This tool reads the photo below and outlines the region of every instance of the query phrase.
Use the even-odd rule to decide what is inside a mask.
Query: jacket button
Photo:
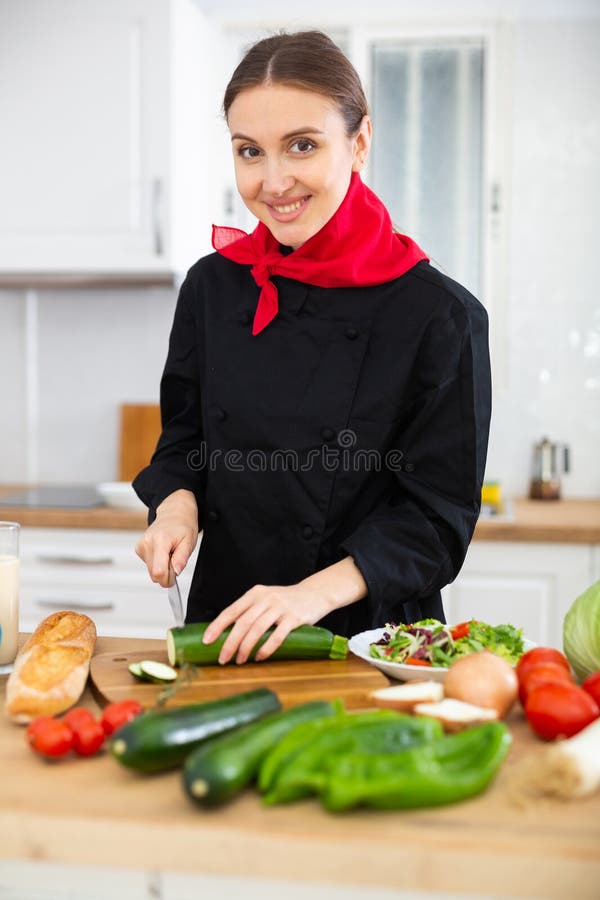
[[[207,516],[209,520],[213,522],[216,522],[220,519],[219,514],[217,510],[211,509],[210,511],[209,509]]]
[[[331,441],[335,436],[335,431],[328,427],[324,427],[321,432],[321,436],[324,441]]]
[[[415,467],[415,465],[409,462],[405,464],[404,468],[406,472],[413,472]]]
[[[345,335],[348,339],[352,340],[356,339],[358,335],[358,331],[356,328],[352,327],[348,327],[345,331]]]
[[[240,323],[244,325],[246,325],[250,324],[251,320],[251,316],[250,312],[246,311],[244,311],[240,316]]]
[[[313,534],[313,530],[311,526],[305,525],[302,530],[302,535],[305,539],[309,539],[311,538]]]

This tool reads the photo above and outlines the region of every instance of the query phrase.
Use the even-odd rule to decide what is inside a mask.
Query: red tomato
[[[468,636],[470,628],[471,621],[463,622],[451,627],[450,632],[453,640],[458,640],[467,636]]]
[[[424,666],[428,667],[432,665],[429,661],[413,657],[409,657],[405,660],[405,664],[413,665],[418,666]]]
[[[570,665],[565,655],[555,648],[539,647],[535,647],[523,654],[517,664],[516,671],[520,683],[528,672],[539,664],[552,663],[564,667],[567,672],[570,673]]]
[[[84,707],[75,707],[68,712],[63,718],[62,721],[66,723],[75,732],[83,722],[95,721],[95,718],[92,712],[88,709]]]
[[[584,680],[581,686],[595,701],[600,707],[600,670],[591,674]]]
[[[530,691],[525,707],[526,716],[533,731],[541,738],[551,740],[561,737],[570,738],[600,716],[600,709],[592,697],[575,684],[561,683],[545,683]]]
[[[73,748],[78,755],[83,756],[90,756],[96,753],[100,749],[104,742],[105,738],[105,734],[101,724],[93,718],[91,720],[81,721],[73,731]]]
[[[525,706],[527,698],[531,690],[540,685],[546,683],[561,683],[574,684],[570,674],[565,670],[563,666],[551,662],[543,664],[541,663],[528,671],[519,681],[519,698],[522,705]]]
[[[101,722],[105,735],[111,735],[119,728],[136,717],[143,712],[143,707],[139,702],[133,699],[128,699],[121,701],[109,704],[104,710],[102,715]]]
[[[58,758],[69,753],[73,745],[73,735],[71,729],[63,722],[50,717],[39,717],[30,723],[26,730],[26,737],[32,749],[41,755],[52,758]]]

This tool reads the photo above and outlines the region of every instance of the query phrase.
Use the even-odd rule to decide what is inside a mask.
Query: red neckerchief
[[[261,290],[253,322],[252,334],[256,335],[269,324],[278,312],[278,292],[270,276],[279,275],[320,287],[346,287],[378,285],[399,277],[419,262],[429,259],[412,239],[394,231],[389,213],[381,201],[362,181],[359,174],[354,172],[345,199],[333,216],[319,231],[292,253],[284,255],[277,240],[261,221],[250,235],[237,228],[213,226],[212,243],[215,250],[232,261],[252,266],[251,274]]]

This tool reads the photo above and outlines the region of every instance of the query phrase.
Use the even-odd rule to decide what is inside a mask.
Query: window
[[[481,42],[448,42],[416,41],[403,43],[374,42],[371,47],[371,103],[376,132],[372,153],[370,180],[374,190],[385,202],[398,229],[411,235],[430,256],[434,263],[479,296],[482,292],[482,208],[483,48]]]

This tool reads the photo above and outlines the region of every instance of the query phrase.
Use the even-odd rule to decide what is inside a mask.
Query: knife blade
[[[175,620],[176,626],[181,627],[184,623],[184,617],[182,600],[177,578],[173,569],[171,569],[173,577],[173,584],[168,587],[168,598]]]

